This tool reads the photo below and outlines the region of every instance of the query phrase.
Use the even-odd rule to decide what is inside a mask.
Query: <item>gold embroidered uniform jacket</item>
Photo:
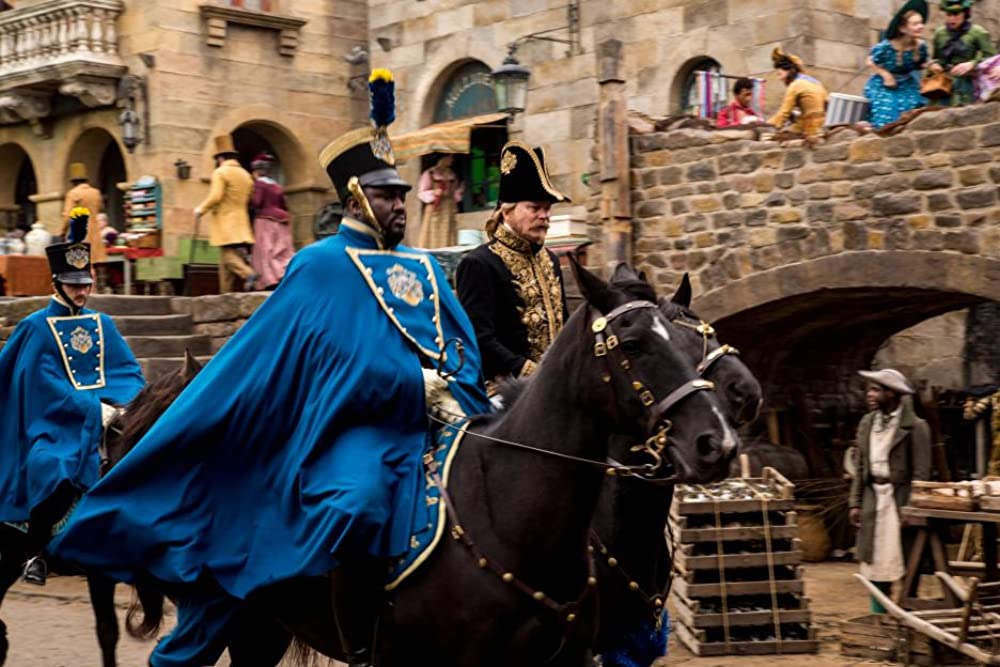
[[[529,375],[561,329],[568,316],[561,270],[554,254],[540,246],[531,244],[500,224],[493,240],[475,249],[460,262],[456,274],[456,285],[459,298],[474,326],[481,353],[484,379],[493,380],[499,377]]]

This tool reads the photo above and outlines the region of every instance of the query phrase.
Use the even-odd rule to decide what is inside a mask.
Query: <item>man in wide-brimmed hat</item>
[[[25,530],[24,543],[9,542],[3,558],[18,558],[17,548],[28,558],[23,577],[27,582],[44,586],[47,572],[40,555],[52,535],[52,527],[67,515],[75,499],[97,482],[100,464],[99,443],[114,407],[129,402],[144,385],[141,369],[110,317],[85,308],[94,282],[91,270],[90,245],[85,241],[90,215],[83,207],[70,210],[68,241],[46,247],[54,293],[47,306],[21,321],[0,353],[0,441],[5,449],[0,461],[0,520]]]
[[[237,279],[241,281],[239,287],[244,290],[255,289],[257,276],[250,263],[250,253],[254,240],[249,213],[249,205],[254,186],[254,179],[241,165],[231,136],[227,134],[214,138],[216,169],[212,173],[210,191],[206,199],[193,210],[197,220],[207,213],[212,213],[209,243],[220,248],[219,271],[219,292],[224,293],[234,291]]]
[[[570,200],[554,186],[547,172],[543,150],[512,140],[501,151],[499,204],[486,225],[490,240],[467,255],[458,266],[456,276],[458,294],[475,327],[483,357],[484,379],[491,381],[508,377],[522,377],[531,375],[567,319],[565,294],[558,259],[544,247],[549,225],[552,204]]]
[[[798,56],[784,52],[779,46],[772,51],[772,61],[778,77],[788,86],[779,111],[766,122],[780,129],[792,119],[793,111],[798,110],[800,118],[792,123],[791,129],[808,137],[817,136],[824,122],[828,93],[824,86],[815,78],[805,73],[805,64]]]
[[[914,390],[903,374],[894,369],[883,369],[878,371],[858,371],[866,381],[866,401],[870,410],[859,423],[857,434],[858,461],[849,499],[851,523],[859,529],[856,545],[856,558],[861,564],[861,573],[888,594],[894,581],[901,579],[905,573],[905,560],[902,542],[899,509],[908,503],[913,480],[929,480],[931,451],[930,434],[927,422],[915,415],[912,397]],[[871,602],[872,613],[886,613],[883,607],[873,598]]]
[[[954,106],[969,104],[975,101],[974,79],[977,67],[983,60],[997,54],[990,33],[982,26],[971,22],[973,0],[941,0],[940,9],[946,14],[945,25],[938,27],[933,36],[933,56],[928,65],[928,72],[935,73],[947,72],[952,80],[952,97],[936,101],[936,103]]]

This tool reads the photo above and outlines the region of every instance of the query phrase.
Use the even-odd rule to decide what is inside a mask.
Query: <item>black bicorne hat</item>
[[[533,148],[518,141],[510,141],[501,150],[500,171],[499,201],[503,203],[514,203],[522,201],[570,202],[569,197],[557,190],[551,181],[546,168],[543,150],[539,147]]]
[[[54,279],[65,284],[78,285],[86,285],[93,284],[93,278],[91,270],[91,261],[90,244],[85,242],[90,218],[90,211],[83,207],[75,207],[70,211],[67,238],[66,242],[49,245],[46,249],[52,275]]]

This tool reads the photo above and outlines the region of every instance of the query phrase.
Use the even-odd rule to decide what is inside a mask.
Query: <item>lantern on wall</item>
[[[525,111],[526,101],[530,71],[519,63],[515,56],[517,47],[516,43],[510,45],[507,56],[499,68],[491,72],[491,79],[495,92],[498,110],[511,115]]]

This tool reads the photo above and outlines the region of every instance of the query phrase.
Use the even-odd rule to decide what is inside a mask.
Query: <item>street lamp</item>
[[[140,119],[137,113],[129,106],[119,115],[119,124],[122,129],[122,140],[128,152],[133,153],[136,147],[141,141],[139,134],[140,123]]]
[[[519,63],[515,56],[517,48],[516,42],[509,45],[507,56],[499,68],[491,72],[491,78],[494,88],[498,110],[511,115],[524,111],[526,107],[526,100],[530,71]]]

